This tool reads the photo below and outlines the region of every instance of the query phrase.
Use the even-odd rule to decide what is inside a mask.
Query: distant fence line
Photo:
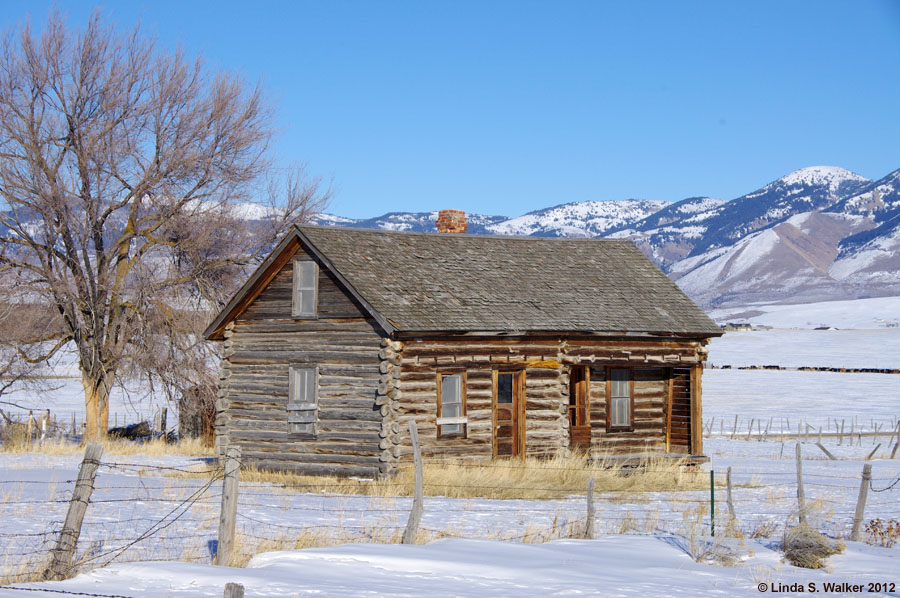
[[[885,440],[886,450],[893,446],[892,459],[900,442],[900,419],[892,417],[890,421],[878,421],[871,417],[867,423],[856,417],[839,419],[827,417],[825,424],[813,425],[804,419],[794,420],[797,428],[794,428],[789,417],[743,417],[736,415],[732,417],[712,417],[702,420],[703,435],[707,438],[725,438],[733,440],[760,441],[777,441],[800,440],[806,442],[821,442],[826,439],[837,440],[837,446],[842,446],[846,441],[850,447],[855,442],[857,446],[862,446],[862,440],[871,438],[873,447],[881,439]]]
[[[708,369],[731,370],[765,370],[788,371],[802,371],[821,372],[844,373],[881,374],[900,374],[900,369],[888,368],[859,368],[837,367],[813,366],[794,366],[768,365],[757,365],[735,366],[726,364],[720,365],[710,363],[705,366]]]

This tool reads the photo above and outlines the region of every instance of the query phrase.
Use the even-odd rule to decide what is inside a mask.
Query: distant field
[[[900,369],[900,328],[840,330],[770,330],[739,332],[730,332],[710,342],[708,364],[715,366],[730,365],[734,367],[772,364],[784,367],[801,367],[805,366],[857,368],[885,368]]]

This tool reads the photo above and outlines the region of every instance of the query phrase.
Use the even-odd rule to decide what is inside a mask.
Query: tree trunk
[[[107,439],[109,414],[108,402],[111,384],[109,380],[105,378],[95,379],[82,372],[82,383],[85,394],[85,430],[84,437],[86,441],[93,441]]]

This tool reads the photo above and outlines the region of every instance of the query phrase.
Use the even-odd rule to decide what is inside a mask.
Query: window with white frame
[[[317,314],[318,268],[317,262],[297,259],[293,263],[293,283],[292,316],[296,318],[315,318]]]
[[[437,425],[439,437],[456,436],[466,436],[466,429],[467,421],[465,405],[465,373],[438,373],[438,410]]]
[[[609,370],[608,423],[610,429],[623,429],[630,428],[632,424],[632,378],[630,369],[618,368],[612,368]]]
[[[289,432],[294,434],[315,435],[317,431],[318,413],[318,368],[314,366],[291,366],[289,370],[289,399],[287,405],[287,409]]]

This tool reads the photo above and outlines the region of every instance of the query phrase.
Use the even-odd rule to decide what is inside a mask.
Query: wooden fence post
[[[244,598],[244,586],[240,584],[234,583],[228,583],[225,585],[223,598]]]
[[[858,498],[852,528],[850,540],[855,541],[859,541],[860,537],[860,530],[863,518],[867,498],[868,488],[870,484],[872,464],[864,464]]]
[[[165,444],[167,440],[166,434],[167,426],[167,408],[162,406],[160,413],[160,425],[159,429],[160,437]]]
[[[732,491],[732,483],[731,468],[730,465],[727,469],[726,477],[727,487],[727,505],[730,517],[732,520],[736,519],[735,511],[734,507]]]
[[[215,565],[227,566],[231,559],[234,546],[234,542],[241,462],[240,464],[241,451],[239,447],[231,446],[226,449],[224,467],[225,467],[218,532],[218,540]]]
[[[87,446],[75,485],[66,518],[55,547],[51,552],[51,561],[43,575],[43,580],[62,580],[68,577],[72,564],[72,560],[80,533],[84,516],[93,488],[93,484],[103,451],[102,444],[91,444]]]
[[[585,539],[593,539],[594,535],[594,524],[595,512],[593,496],[594,486],[594,477],[591,477],[588,482],[587,491],[587,505],[586,522],[584,536]]]
[[[821,442],[817,442],[816,445],[830,460],[837,460],[835,456],[822,445]]]
[[[798,511],[799,523],[806,524],[806,514],[805,493],[803,485],[802,472],[801,446],[799,442],[796,445],[796,459],[797,481]]]
[[[415,544],[419,524],[424,510],[423,499],[423,477],[421,452],[418,439],[417,426],[414,418],[410,418],[408,426],[412,445],[414,461],[414,498],[407,525],[402,538],[402,544]]]
[[[26,427],[26,436],[25,441],[26,447],[30,449],[32,442],[32,436],[33,416],[32,411],[29,411],[28,416]]]
[[[896,441],[890,457],[892,459],[894,458],[900,446],[900,420],[898,420],[897,429]]]
[[[40,441],[40,445],[42,448],[46,439],[50,418],[50,410],[46,409],[41,421],[40,429],[41,431]]]

